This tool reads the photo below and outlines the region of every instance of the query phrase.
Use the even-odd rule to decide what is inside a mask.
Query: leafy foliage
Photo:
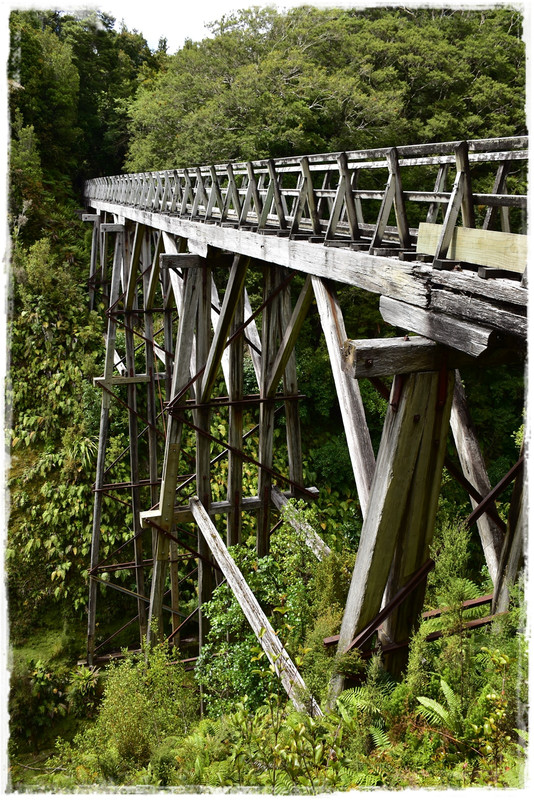
[[[323,9],[305,5],[282,14],[268,8],[243,11],[225,17],[214,29],[216,35],[199,43],[190,42],[174,56],[168,58],[164,69],[142,84],[130,109],[132,138],[126,167],[134,171],[297,154],[389,145],[407,141],[438,141],[517,134],[524,131],[524,57],[520,14],[502,8],[481,12],[421,9]]]

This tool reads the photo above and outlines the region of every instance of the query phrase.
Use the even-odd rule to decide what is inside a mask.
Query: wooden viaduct
[[[331,638],[340,653],[369,643],[377,631],[390,669],[420,615],[449,429],[455,442],[460,468],[446,464],[469,493],[474,510],[468,522],[477,526],[494,590],[492,612],[502,611],[521,562],[525,524],[522,458],[495,488],[490,485],[469,415],[459,370],[521,362],[526,349],[526,137],[518,137],[358,151],[97,178],[86,183],[84,220],[93,224],[89,292],[106,302],[107,329],[103,375],[94,380],[103,390],[94,507],[88,615],[88,663],[98,660],[111,640],[97,641],[98,593],[102,583],[131,596],[140,636],[163,636],[177,643],[188,620],[180,610],[179,560],[194,557],[197,565],[199,647],[207,635],[202,606],[224,575],[296,707],[321,713],[313,698],[303,705],[306,687],[226,548],[241,541],[243,519],[254,518],[257,555],[268,553],[271,527],[289,497],[314,499],[317,489],[304,486],[295,344],[314,299],[330,358],[364,525],[340,632]],[[335,285],[348,284],[379,296],[382,319],[399,330],[397,337],[349,341]],[[371,379],[384,390],[387,376],[393,376],[381,442],[375,459],[358,384],[359,378]],[[114,563],[102,563],[100,551],[104,497],[126,505],[129,532]],[[498,515],[494,501],[500,491],[514,480],[515,486],[507,522]],[[273,464],[273,437],[277,423],[285,428],[284,471]],[[128,432],[129,448],[110,452],[110,412],[114,431],[121,423]],[[316,533],[297,521],[319,560],[329,549]],[[114,480],[114,466],[129,458],[129,481]],[[212,497],[212,477],[219,469],[227,496]],[[256,424],[244,430],[244,409],[254,409]],[[187,462],[184,443],[195,441],[195,463]],[[332,682],[332,698],[343,688],[342,676]],[[246,393],[254,375],[256,393]],[[247,290],[254,279],[255,301]],[[301,292],[290,291],[294,278]]]

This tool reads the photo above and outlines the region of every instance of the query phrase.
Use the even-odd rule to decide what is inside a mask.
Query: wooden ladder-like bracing
[[[87,222],[94,224],[88,289],[91,306],[105,305],[107,328],[103,373],[94,382],[103,389],[89,576],[88,662],[93,664],[113,641],[98,636],[98,587],[104,584],[131,598],[136,615],[120,628],[136,625],[140,638],[163,638],[184,646],[193,616],[198,624],[198,646],[202,649],[209,625],[202,608],[221,579],[226,579],[297,708],[321,714],[227,549],[255,529],[257,556],[269,553],[270,532],[288,498],[316,499],[319,490],[304,483],[295,347],[306,316],[317,314],[327,347],[364,524],[341,629],[335,640],[340,653],[365,644],[377,630],[387,667],[394,673],[402,668],[401,644],[408,640],[420,614],[444,464],[466,487],[474,506],[469,522],[477,526],[494,588],[493,609],[503,610],[520,566],[525,524],[522,459],[501,484],[516,482],[508,522],[499,517],[479,446],[470,419],[460,370],[522,362],[526,336],[526,194],[512,193],[505,183],[511,167],[525,168],[528,142],[521,138],[409,146],[100,178],[86,183]],[[345,284],[378,296],[383,319],[404,335],[359,341],[349,340],[336,286]],[[378,454],[374,455],[358,380],[371,379],[387,395],[388,407]],[[102,560],[106,512],[110,502],[125,504],[124,543]],[[330,550],[313,529],[288,514],[320,560]],[[195,582],[199,606],[187,616],[183,611],[184,582]],[[459,464],[447,460],[446,445],[451,430]],[[331,683],[331,703],[344,685],[339,675]],[[177,564],[191,565],[186,580]],[[390,391],[381,381],[394,377]]]

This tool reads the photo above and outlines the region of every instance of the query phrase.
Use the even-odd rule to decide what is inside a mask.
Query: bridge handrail
[[[417,234],[416,226],[422,221],[435,222],[440,211],[446,218],[448,206],[459,203],[458,184],[462,175],[461,205],[465,223],[474,228],[475,206],[484,206],[487,212],[483,227],[495,226],[496,210],[500,208],[502,230],[510,230],[508,208],[527,208],[527,195],[507,192],[506,177],[514,162],[524,162],[528,157],[528,136],[413,145],[269,159],[100,177],[85,183],[85,200],[135,208],[154,213],[175,215],[201,222],[232,225],[269,233],[312,236],[325,242],[354,243],[365,241],[373,247],[380,246],[386,236],[387,244],[409,249]],[[412,168],[438,167],[437,179],[429,188],[404,188],[402,180]],[[481,191],[474,190],[472,180],[479,164],[495,168],[492,191],[487,191],[489,176],[484,175]],[[376,202],[365,220],[362,203],[377,200],[381,206],[378,212]],[[447,191],[447,172],[453,167],[454,183]],[[396,226],[388,224],[392,206],[396,217]],[[377,170],[387,171],[384,182]],[[424,203],[425,212],[413,208]],[[411,204],[410,213],[406,211],[406,202]],[[368,186],[361,184],[365,174]]]

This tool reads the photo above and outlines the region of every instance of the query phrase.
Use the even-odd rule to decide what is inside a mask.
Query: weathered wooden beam
[[[494,583],[495,589],[491,613],[502,613],[508,610],[510,599],[510,592],[517,579],[517,576],[525,557],[525,550],[527,539],[527,497],[522,470],[516,479],[511,500],[506,534],[498,567],[497,576]]]
[[[355,379],[382,377],[421,371],[437,371],[445,362],[450,369],[469,367],[485,367],[516,363],[521,360],[521,352],[507,347],[499,347],[486,351],[476,358],[460,351],[446,347],[421,336],[406,336],[381,339],[346,340],[343,350],[343,356],[346,368]]]
[[[94,489],[91,547],[90,558],[90,570],[95,570],[99,562],[103,495],[101,490],[104,484],[105,460],[108,438],[110,403],[110,395],[104,391],[102,397],[96,471]],[[89,582],[88,614],[87,657],[88,663],[92,665],[95,648],[97,593],[97,585],[90,575]]]
[[[196,370],[195,395],[197,403],[201,403],[206,399],[211,386],[206,387],[206,373],[209,368],[209,356],[214,350],[210,346],[211,322],[210,316],[211,304],[211,270],[206,262],[202,267],[202,275],[197,310],[196,333]],[[211,504],[211,485],[210,440],[204,433],[209,433],[211,410],[208,406],[193,409],[193,416],[196,428],[196,446],[195,450],[196,466],[196,494],[205,509]],[[202,557],[198,562],[199,635],[199,653],[205,642],[209,629],[209,621],[203,610],[203,604],[211,600],[214,586],[213,570],[210,566],[210,550],[201,531],[198,530],[197,549]],[[221,336],[226,341],[226,331]],[[225,319],[221,314],[220,321]]]
[[[400,604],[405,601],[420,584],[426,581],[429,572],[433,569],[435,562],[431,559],[427,559],[427,561],[410,577],[405,585],[396,593],[394,597],[385,604],[375,618],[363,628],[347,648],[347,652],[354,649],[362,650],[372,636],[378,631],[379,627]],[[323,640],[324,646],[330,646],[339,642],[339,634],[333,636],[327,637]]]
[[[347,339],[342,313],[333,291],[320,279],[312,278],[313,287],[323,330],[325,337],[341,412],[362,513],[365,518],[369,505],[369,493],[375,467],[375,460],[363,405],[357,382],[347,374],[344,368],[342,350],[344,343]]]
[[[149,374],[142,373],[131,376],[127,375],[114,375],[108,378],[101,376],[92,379],[95,386],[102,385],[107,385],[111,386],[116,385],[122,385],[148,383],[154,380],[164,379],[165,375],[164,373],[157,373]]]
[[[493,329],[526,339],[527,329],[527,318],[473,297],[466,300],[443,290],[433,290],[431,294],[431,308],[437,311],[456,316],[468,322],[480,323]]]
[[[199,402],[205,402],[211,392],[226,344],[238,299],[243,291],[245,279],[248,267],[248,260],[236,255],[231,269],[219,316],[216,330],[206,360],[199,397]]]
[[[509,270],[513,272],[521,273],[526,269],[528,236],[514,233],[456,226],[453,231],[450,243],[446,252],[442,257],[463,262]],[[435,251],[442,226],[438,224],[420,223],[417,241],[417,252],[432,255]]]
[[[454,372],[444,368],[438,373],[425,373],[435,377],[428,381],[430,397],[418,452],[417,459],[406,504],[399,512],[401,525],[382,603],[386,605],[409,580],[412,575],[430,558],[430,547],[434,533],[449,426],[450,413],[454,387]],[[426,581],[422,581],[411,593],[409,597],[394,608],[381,627],[380,638],[384,643],[403,641],[416,628],[424,603]],[[399,654],[385,658],[385,667],[393,676],[401,676],[406,666],[405,655]]]
[[[285,366],[283,373],[283,389],[284,395],[286,439],[288,456],[289,477],[293,484],[302,486],[304,482],[301,431],[298,397],[298,385],[296,355],[293,346],[283,359]],[[300,305],[301,298],[305,302],[301,292],[293,313],[291,306],[291,286],[287,285],[280,295],[279,335],[283,345],[285,334],[292,329],[292,325],[300,330],[301,325],[302,309]],[[272,373],[276,373],[276,358]],[[283,350],[281,345],[279,353]],[[313,294],[311,291],[310,300]]]
[[[516,463],[500,481],[493,487],[489,493],[478,505],[471,513],[466,521],[466,525],[471,525],[478,520],[480,516],[484,513],[489,504],[493,502],[516,477],[523,470],[524,458],[523,454]]]
[[[184,305],[189,313],[180,315],[171,388],[171,400],[177,398],[189,383],[192,346],[201,279],[198,269],[188,270],[184,292]],[[157,525],[169,531],[173,523],[174,511],[174,502],[181,447],[182,422],[171,415],[168,421],[160,493]],[[148,637],[153,638],[155,621],[157,620],[160,637],[162,633],[161,610],[169,551],[168,537],[158,531],[157,538],[150,598]]]
[[[506,179],[512,165],[508,160],[500,164],[497,170],[495,181],[493,187],[493,194],[507,194]],[[486,212],[483,225],[483,229],[490,230],[493,226],[499,209],[496,207],[489,207]],[[503,232],[510,232],[510,226],[509,209],[505,207],[500,207],[501,227]]]
[[[126,284],[127,288],[124,303],[125,309],[132,309],[134,305],[134,299],[136,291],[139,262],[146,229],[142,224],[135,225],[134,239],[130,257],[129,264],[125,264],[127,271],[127,277]]]
[[[462,171],[458,171],[456,175],[450,198],[445,212],[443,224],[438,234],[438,238],[434,254],[434,263],[445,257],[453,235],[459,211],[462,206],[464,194],[466,190],[466,176]]]
[[[419,308],[383,295],[380,299],[380,311],[384,320],[390,324],[410,332],[417,333],[427,338],[477,357],[489,347],[493,332],[490,328],[455,318],[449,315]]]
[[[122,232],[117,234],[115,241],[109,302],[110,309],[114,309],[119,298],[120,280],[123,262],[125,258],[124,235]],[[117,323],[115,315],[112,312],[108,317],[108,322],[106,340],[106,350],[104,360],[104,378],[109,379],[113,374],[115,363],[115,350]]]
[[[274,505],[280,511],[285,508],[284,518],[294,529],[303,534],[306,543],[315,555],[319,561],[331,554],[330,549],[309,523],[299,517],[295,510],[288,504],[288,499],[276,486],[272,486],[271,497]]]
[[[267,380],[266,395],[273,396],[276,392],[277,388],[289,359],[292,353],[306,315],[313,298],[313,290],[311,279],[307,277],[281,341],[280,346],[274,360],[272,368]]]
[[[378,294],[385,294],[425,306],[427,301],[425,281],[413,272],[412,267],[391,257],[375,256],[345,248],[333,249],[319,244],[267,235],[263,233],[201,223],[187,219],[157,213],[95,200],[94,205],[99,211],[111,211],[120,207],[133,221],[143,222],[149,226],[187,239],[189,248],[206,258],[210,246],[327,279],[353,285]]]
[[[100,229],[102,233],[125,233],[125,225],[122,223],[101,223]]]
[[[463,175],[464,179],[464,190],[462,196],[462,205],[461,203],[463,225],[467,228],[475,228],[475,215],[470,166],[469,155],[469,150],[467,141],[461,141],[455,149],[455,159],[457,171]]]
[[[217,516],[231,513],[236,507],[233,500],[228,499],[220,501],[213,501],[206,512],[211,516]],[[261,506],[262,502],[259,495],[247,497],[242,497],[238,509],[250,513],[256,512]],[[181,523],[192,522],[193,518],[190,510],[188,506],[174,506],[173,519],[174,523]],[[159,525],[160,514],[158,508],[141,512],[140,517],[144,527],[149,527],[152,521]],[[306,487],[307,496],[311,495],[313,499],[317,498],[319,493],[316,487]],[[280,493],[287,499],[295,496],[291,491],[287,491]]]
[[[232,506],[227,518],[227,546],[238,544],[241,540],[242,523],[241,506],[243,491],[243,460],[240,453],[243,447],[243,407],[239,404],[232,403],[229,407],[229,425],[228,442],[230,446],[228,457],[228,475],[227,498]],[[243,371],[244,339],[243,335],[233,336],[229,349],[229,376],[228,389],[230,401],[240,401],[243,396]],[[242,291],[236,301],[231,333],[235,335],[244,321],[244,295]]]
[[[446,289],[459,295],[467,300],[472,297],[477,297],[487,302],[492,300],[505,308],[512,306],[518,306],[518,310],[527,308],[528,298],[528,289],[509,279],[484,280],[472,271],[438,271],[432,270],[430,274],[430,284],[431,290],[438,289]]]
[[[384,339],[346,340],[343,351],[344,364],[352,377],[359,378],[381,377],[420,371],[429,371],[439,369],[447,351],[429,339],[419,336],[407,336]]]
[[[145,592],[143,544],[141,535],[142,529],[139,517],[140,512],[139,469],[139,452],[136,383],[129,383],[127,387],[128,421],[128,429],[129,443],[132,521],[133,526],[136,587],[139,597],[144,596]],[[138,268],[144,231],[137,226],[135,234],[136,239],[130,264],[130,273],[124,307],[128,310],[134,306],[136,277]],[[135,377],[135,353],[133,329],[127,326],[125,331],[126,369],[130,377]],[[138,598],[138,613],[141,643],[147,632],[146,602]]]
[[[394,195],[393,200],[400,244],[401,248],[409,248],[411,245],[411,236],[406,211],[398,154],[396,148],[392,148],[388,155],[388,162],[390,170],[395,179],[394,184]]]
[[[224,575],[246,618],[296,709],[316,717],[322,716],[321,710],[314,698],[310,696],[306,686],[292,660],[283,646],[240,571],[231,557],[212,521],[198,498],[191,498],[190,503],[191,510],[199,528]]]
[[[427,428],[433,429],[437,413],[436,404],[440,395],[440,373],[417,373],[404,378],[397,378],[395,383],[402,382],[402,390],[398,398],[397,386],[393,385],[391,399],[395,397],[397,409],[391,401],[386,416],[370,494],[368,511],[363,524],[353,575],[341,626],[338,653],[344,653],[357,633],[375,617],[380,608],[398,538],[418,501],[426,506],[424,494],[426,478],[417,467],[419,458],[429,464],[431,439]],[[331,682],[329,702],[331,705],[343,687],[343,676],[337,674]],[[419,512],[425,527],[430,524],[430,507],[427,514]],[[436,460],[432,472],[441,467]]]
[[[463,474],[467,479],[477,490],[482,497],[487,496],[492,489],[490,484],[479,443],[469,414],[466,396],[459,371],[455,377],[455,388],[450,423]],[[493,585],[497,579],[498,566],[503,543],[503,535],[501,530],[488,515],[484,513],[477,521],[478,530],[486,562]],[[475,499],[471,497],[471,503],[474,509],[480,503]]]
[[[449,165],[445,164],[441,164],[439,167],[434,187],[433,195],[437,195],[443,192],[445,188]],[[431,202],[427,212],[427,217],[426,221],[429,223],[435,223],[438,217],[439,211],[443,204],[437,198]]]
[[[259,436],[259,443],[258,447],[260,467],[258,475],[258,493],[262,503],[257,519],[256,551],[260,557],[268,554],[269,550],[271,492],[272,479],[271,472],[273,453],[274,423],[274,402],[260,403]],[[275,291],[282,279],[281,270],[274,266],[264,266],[264,301],[265,305],[262,314],[262,369],[260,395],[262,399],[267,399],[268,383],[276,352],[279,308],[280,297]]]
[[[101,236],[100,231],[101,216],[99,214],[93,215],[84,214],[81,219],[84,221],[91,221],[94,223],[92,233],[89,278],[89,306],[91,311],[94,307],[95,287],[95,281],[97,276],[99,244]]]
[[[251,320],[245,329],[245,334],[246,338],[249,343],[249,351],[255,374],[258,390],[261,385],[261,372],[262,368],[261,364],[262,360],[261,356],[262,350],[261,338],[257,327],[255,319],[251,319],[252,315],[252,310],[247,290],[245,287],[244,294],[244,314],[245,320]]]
[[[202,266],[204,260],[197,254],[185,253],[169,253],[165,252],[160,255],[159,259],[160,269],[182,269],[192,267],[198,267]]]

